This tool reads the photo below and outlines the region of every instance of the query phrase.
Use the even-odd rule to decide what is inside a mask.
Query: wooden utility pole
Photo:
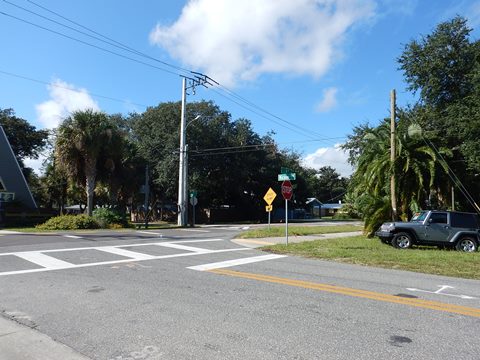
[[[454,186],[451,186],[451,204],[452,202],[451,209],[453,211],[455,211],[455,191],[454,193],[455,189]]]
[[[395,169],[394,165],[396,157],[396,142],[395,138],[396,138],[395,134],[396,130],[396,92],[394,88],[391,92],[391,135],[390,139],[391,143],[391,154],[390,158],[391,162],[391,169],[392,169],[390,182],[391,196],[392,220],[396,221],[398,217],[397,216],[397,210],[396,187],[396,182],[395,175],[396,177]]]

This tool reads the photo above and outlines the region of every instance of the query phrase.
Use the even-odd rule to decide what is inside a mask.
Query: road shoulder
[[[63,360],[67,359],[72,360],[89,360],[90,358],[86,357],[67,346],[58,342],[44,334],[36,330],[6,318],[0,315],[0,342],[1,356],[2,360]]]

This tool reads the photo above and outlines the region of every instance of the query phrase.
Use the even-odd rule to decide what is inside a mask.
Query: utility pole
[[[454,193],[455,189],[454,186],[451,186],[451,200],[452,204],[451,209],[453,211],[455,211],[455,191]]]
[[[177,201],[178,211],[177,222],[178,226],[186,226],[188,222],[188,196],[187,192],[188,187],[187,160],[186,130],[187,126],[186,111],[186,98],[188,94],[187,91],[191,88],[194,95],[196,86],[203,86],[206,88],[215,84],[218,85],[217,82],[206,75],[192,71],[192,77],[182,76],[182,99],[181,108],[180,131],[180,146],[179,169],[178,202]]]
[[[186,129],[186,110],[187,80],[184,76],[182,79],[182,94],[180,128],[180,142],[179,173],[178,200],[178,217],[177,221],[179,226],[185,226],[186,222],[185,220],[186,214],[185,204],[184,175],[185,151]]]
[[[391,145],[391,152],[390,156],[391,166],[392,173],[391,174],[390,184],[391,196],[392,218],[393,222],[397,220],[397,210],[396,187],[396,182],[395,175],[396,177],[395,169],[394,165],[396,157],[396,111],[396,92],[394,88],[390,93],[391,103],[391,135],[390,139]]]

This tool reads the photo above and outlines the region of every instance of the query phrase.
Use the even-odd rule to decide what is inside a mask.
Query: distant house
[[[342,209],[344,205],[341,202],[337,203],[331,203],[325,204],[321,202],[315,198],[308,198],[306,202],[306,206],[307,212],[311,218],[320,218],[326,216],[333,216]]]
[[[17,161],[3,129],[0,125],[0,201],[7,203],[14,201],[19,203],[24,209],[36,209],[37,207],[36,203],[31,193],[25,178]]]
[[[314,198],[307,198],[307,200],[305,204],[306,206],[306,211],[308,215],[309,213],[308,217],[313,218],[320,218],[321,216],[321,210],[322,204],[318,199]]]
[[[345,205],[340,202],[340,203],[336,203],[322,204],[321,209],[321,216],[332,216],[334,215],[341,210],[344,206]]]

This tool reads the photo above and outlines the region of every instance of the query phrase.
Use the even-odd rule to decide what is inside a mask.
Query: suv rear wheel
[[[456,245],[456,249],[459,251],[468,252],[473,252],[477,251],[478,247],[478,244],[476,240],[470,237],[463,237],[458,241]]]
[[[396,234],[395,234],[392,240],[392,245],[397,248],[402,249],[407,249],[411,247],[412,245],[412,239],[411,235],[405,232],[400,232]]]

